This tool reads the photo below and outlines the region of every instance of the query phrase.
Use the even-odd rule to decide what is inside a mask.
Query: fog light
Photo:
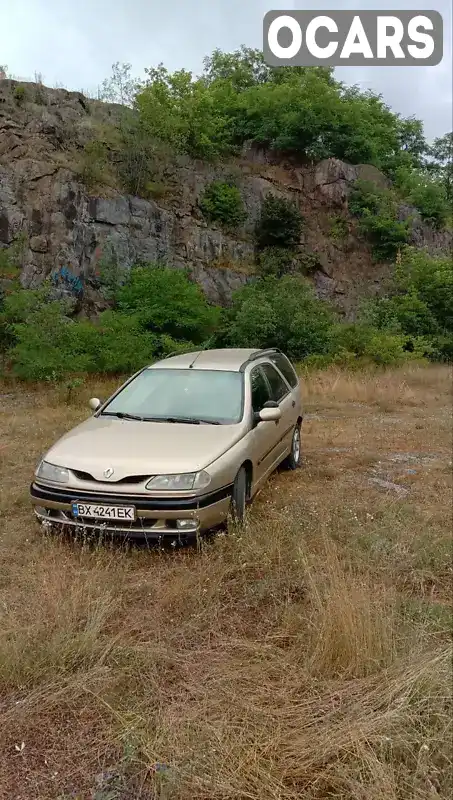
[[[49,511],[49,510],[43,507],[35,506],[35,512],[41,516],[45,516],[46,517],[50,516]]]
[[[177,530],[188,531],[195,531],[198,527],[196,519],[180,519],[176,520]]]

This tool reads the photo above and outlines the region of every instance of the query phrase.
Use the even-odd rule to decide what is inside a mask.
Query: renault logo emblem
[[[114,469],[110,467],[106,469],[103,474],[106,479],[110,478],[114,473]]]

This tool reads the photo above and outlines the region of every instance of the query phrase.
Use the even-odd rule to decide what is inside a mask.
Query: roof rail
[[[239,372],[244,372],[248,365],[258,359],[272,354],[281,353],[280,348],[267,348],[265,349],[259,350],[254,353],[247,359],[243,362],[240,368]]]

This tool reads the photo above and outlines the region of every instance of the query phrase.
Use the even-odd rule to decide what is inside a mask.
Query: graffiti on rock
[[[81,279],[77,276],[67,267],[63,266],[53,272],[51,276],[52,283],[56,286],[60,286],[63,285],[79,295],[83,293],[83,284]]]

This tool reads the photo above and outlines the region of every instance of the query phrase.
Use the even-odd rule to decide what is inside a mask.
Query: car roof
[[[168,369],[187,369],[195,360],[194,369],[203,370],[236,371],[240,371],[242,366],[247,362],[256,358],[267,355],[272,352],[278,352],[275,350],[262,350],[255,348],[226,348],[222,349],[209,349],[176,355],[162,360],[150,366],[149,369],[163,368]]]

